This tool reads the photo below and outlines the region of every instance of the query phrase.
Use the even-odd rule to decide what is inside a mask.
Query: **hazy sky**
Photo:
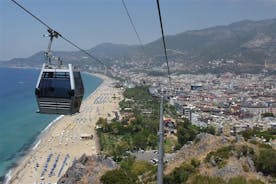
[[[85,49],[89,49],[100,43],[106,42],[132,44],[137,44],[138,42],[123,8],[121,0],[17,0],[24,6],[47,23],[54,29],[80,46]],[[160,0],[160,4],[163,18],[165,34],[176,34],[188,30],[199,29],[217,25],[226,25],[233,22],[246,19],[254,20],[258,20],[270,18],[276,18],[276,0]],[[48,32],[46,28],[23,11],[9,0],[0,0],[0,60],[4,60],[19,57],[27,57],[39,51],[47,49],[48,39],[42,36]],[[160,37],[160,30],[157,13],[156,0],[125,0],[143,43],[148,43]],[[76,50],[61,39],[59,39],[54,42],[53,48],[57,50]]]

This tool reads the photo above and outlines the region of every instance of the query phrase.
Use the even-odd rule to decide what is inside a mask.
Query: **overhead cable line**
[[[122,3],[127,15],[129,19],[133,29],[136,35],[142,49],[142,50],[144,53],[145,55],[145,51],[144,46],[139,35],[134,23],[133,19],[132,19],[127,7],[125,2],[126,1],[122,0]]]
[[[47,28],[52,30],[50,26],[48,25],[43,21],[33,14],[28,10],[25,8],[20,4],[16,1],[15,0],[11,0],[11,1],[21,8],[30,15],[42,24],[47,27]]]
[[[159,18],[161,31],[162,35],[162,39],[164,51],[166,63],[167,65],[167,69],[169,81],[171,82],[171,77],[169,65],[168,60],[167,51],[165,39],[163,28],[162,19],[160,7],[159,0],[156,0],[157,4]]]
[[[101,64],[105,67],[107,67],[107,68],[112,70],[112,68],[108,66],[104,63],[98,58],[92,55],[88,52],[85,50],[81,48],[77,45],[65,37],[61,35],[59,36],[62,38],[67,42],[72,45],[76,48],[78,49],[87,55]]]
[[[60,37],[68,43],[70,44],[81,51],[87,55],[91,58],[95,60],[101,64],[105,67],[111,70],[112,70],[112,68],[108,66],[98,58],[89,53],[85,50],[81,48],[76,44],[53,29],[47,24],[43,21],[28,10],[20,4],[15,0],[10,0],[14,3],[35,19],[46,27],[47,27],[49,31],[53,31],[54,32]]]

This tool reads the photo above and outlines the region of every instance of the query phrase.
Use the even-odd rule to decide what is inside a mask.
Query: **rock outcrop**
[[[75,162],[67,171],[64,175],[64,176],[59,179],[58,184],[92,184],[100,183],[100,178],[106,171],[114,169],[117,167],[115,162],[112,159],[103,157],[104,156],[90,156],[83,155],[80,159]]]

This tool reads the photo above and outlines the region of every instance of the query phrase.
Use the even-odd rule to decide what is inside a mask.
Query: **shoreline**
[[[32,157],[38,157],[38,152],[42,152],[47,145],[44,144],[48,142],[44,140],[48,138],[52,138],[53,139],[59,136],[63,139],[63,135],[62,135],[69,126],[75,126],[77,125],[72,125],[73,123],[70,124],[61,131],[61,135],[55,136],[54,138],[53,133],[61,123],[61,122],[68,121],[68,119],[72,121],[76,119],[76,116],[86,116],[86,114],[82,114],[88,109],[88,111],[91,106],[97,106],[94,104],[91,105],[91,100],[93,101],[98,98],[101,94],[100,89],[106,88],[107,86],[111,89],[110,83],[115,82],[115,80],[103,75],[85,72],[85,73],[99,78],[102,79],[102,83],[90,94],[89,94],[83,102],[81,111],[77,114],[72,116],[62,116],[64,115],[59,116],[51,122],[50,122],[48,126],[43,129],[34,142],[26,152],[26,156],[25,154],[17,163],[17,166],[9,170],[7,174],[5,176],[5,183],[11,182],[12,183],[17,183],[15,182],[21,183],[21,179],[24,179],[24,174],[25,174],[24,170],[26,170],[30,169],[29,165],[31,161]],[[98,150],[94,150],[94,154],[98,152]],[[51,145],[49,146],[49,150],[52,150]],[[39,177],[35,179],[39,180],[41,178]],[[78,120],[82,122],[82,119]],[[74,149],[73,152],[77,152]],[[103,92],[105,92],[104,89]],[[96,146],[95,149],[97,149]],[[91,111],[90,114],[92,113]],[[71,137],[72,139],[72,134]],[[78,140],[73,140],[76,141]]]
[[[59,116],[54,119],[55,120],[50,121],[48,125],[34,138],[34,140],[29,146],[26,150],[22,150],[22,151],[24,154],[16,161],[15,162],[13,167],[9,168],[7,173],[4,176],[3,174],[4,178],[3,183],[6,184],[8,184],[10,180],[12,177],[12,173],[14,169],[20,165],[20,163],[24,161],[25,157],[26,157],[33,151],[38,147],[41,142],[41,140],[44,136],[54,124],[64,117],[64,115],[59,115]],[[104,80],[109,77],[107,77],[103,75],[94,75],[93,73],[85,72],[84,73],[91,76],[100,78],[102,81],[102,83],[90,94],[83,100],[83,102],[95,93],[98,89],[104,82]],[[5,68],[20,69],[30,69],[39,70],[39,68],[35,68],[17,67],[7,67]]]
[[[65,116],[64,115],[60,115],[57,117],[48,123],[49,124],[36,135],[28,145],[27,148],[23,148],[19,150],[19,152],[21,156],[18,156],[11,167],[7,168],[7,172],[3,175],[0,177],[4,179],[0,181],[1,182],[5,183],[4,184],[8,183],[11,178],[12,172],[28,155],[38,147],[41,142],[41,140],[51,127],[61,119]],[[93,77],[96,77],[101,79],[102,81],[98,87],[84,99],[83,98],[83,102],[96,92],[101,85],[102,85],[104,81],[107,77],[103,75],[99,75],[87,72],[82,72]],[[30,67],[2,67],[0,68],[15,69],[30,70],[28,69],[35,70],[40,70],[40,68]]]

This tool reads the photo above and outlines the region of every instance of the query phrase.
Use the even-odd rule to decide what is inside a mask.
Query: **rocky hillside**
[[[244,141],[242,137],[234,137],[216,136],[209,134],[203,133],[198,135],[196,139],[191,143],[185,145],[172,156],[165,165],[164,182],[168,184],[173,183],[182,183],[199,184],[203,183],[214,184],[233,184],[237,183],[246,184],[257,184],[274,183],[273,170],[275,171],[275,161],[271,160],[276,153],[273,149],[268,146],[248,141]],[[116,181],[115,183],[140,181],[142,183],[155,183],[157,170],[153,164],[151,167],[149,162],[141,161],[136,161],[130,158],[122,163],[117,168],[112,160],[100,157],[82,156],[66,173],[57,183],[77,184],[102,183],[110,183]],[[127,168],[129,171],[123,171]],[[131,171],[132,174],[126,173]],[[262,153],[267,151],[267,154]]]
[[[180,150],[176,152],[175,156],[169,161],[165,170],[165,174],[171,173],[175,168],[180,166],[184,161],[189,162],[192,158],[203,159],[207,154],[209,152],[212,150],[216,150],[217,149],[223,145],[229,145],[231,141],[231,139],[225,137],[219,136],[214,136],[210,134],[204,134],[206,133],[202,134],[199,134],[197,137],[198,143],[194,144],[184,145]]]
[[[92,183],[95,184],[100,183],[100,178],[106,171],[111,170],[116,168],[116,164],[110,159],[99,156],[89,156],[83,155],[80,159],[73,164],[67,171],[64,176],[59,179],[58,184],[88,184]]]
[[[179,180],[189,183],[200,183],[205,180],[209,180],[209,183],[219,184],[220,183],[236,183],[231,180],[239,180],[239,183],[251,184],[256,183],[275,183],[275,175],[276,163],[270,159],[276,155],[276,151],[264,144],[259,144],[254,141],[244,141],[242,137],[235,137],[215,136],[208,134],[199,134],[197,137],[198,140],[189,145],[184,145],[168,163],[165,172],[165,181],[168,183]]]

